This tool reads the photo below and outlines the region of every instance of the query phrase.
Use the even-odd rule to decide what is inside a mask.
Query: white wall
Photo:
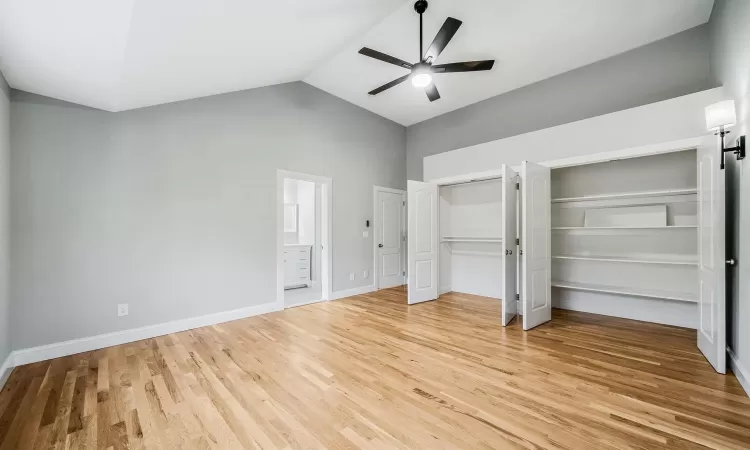
[[[727,210],[732,213],[730,240],[727,257],[732,256],[739,262],[734,268],[729,268],[731,289],[728,296],[732,305],[728,308],[730,331],[728,342],[741,368],[735,367],[739,379],[742,375],[746,390],[750,388],[750,315],[750,237],[747,232],[750,228],[750,158],[738,163],[732,155],[727,154],[727,174],[728,182],[731,187]],[[727,142],[732,146],[734,138],[739,135],[750,135],[750,2],[746,0],[716,0],[710,22],[712,34],[712,68],[714,75],[725,88],[728,95],[736,101],[738,122]]]
[[[109,113],[15,91],[12,100],[12,280],[12,347],[18,349],[262,304],[276,301],[276,210],[277,168],[333,178],[333,287],[335,291],[371,285],[373,280],[360,277],[365,269],[372,273],[372,237],[362,238],[366,220],[372,220],[373,185],[405,189],[405,128],[303,83],[293,83],[118,113]],[[122,318],[115,316],[117,303],[130,303],[130,315]],[[350,282],[349,271],[357,276]]]
[[[1,72],[0,75],[0,367],[2,365],[11,350],[9,289],[9,203],[10,173],[9,169],[10,149],[10,90]],[[0,387],[5,375],[0,368]]]
[[[725,97],[721,87],[660,102],[507,138],[426,157],[424,161],[424,180],[429,180],[501,169],[502,164],[518,165],[524,160],[532,162],[543,162],[660,143],[706,135],[704,107]]]

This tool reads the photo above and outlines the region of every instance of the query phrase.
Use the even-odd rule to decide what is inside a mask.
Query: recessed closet
[[[501,179],[490,180],[449,185],[439,187],[440,245],[440,293],[452,291],[500,299],[502,295],[503,281],[498,275],[503,270],[502,219],[503,212]]]
[[[698,312],[698,179],[695,149],[678,152],[561,168],[552,170],[552,270],[553,304],[559,307],[697,328]]]
[[[550,172],[548,168],[524,162],[519,175],[507,166],[492,177],[457,182],[445,181],[437,183],[408,181],[409,269],[409,303],[413,304],[436,299],[440,293],[452,291],[496,298],[502,303],[502,324],[506,325],[517,313],[517,300],[521,299],[524,330],[546,322],[551,317],[549,224],[550,218]],[[518,279],[519,243],[530,251],[521,260],[523,266]],[[517,226],[519,217],[523,218],[524,232],[520,234]]]

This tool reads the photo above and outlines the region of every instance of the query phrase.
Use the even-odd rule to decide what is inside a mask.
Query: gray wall
[[[11,349],[10,340],[10,331],[9,276],[9,212],[8,208],[9,200],[9,189],[10,127],[10,90],[1,72],[0,74],[0,366],[4,362]],[[0,386],[4,375],[0,372]]]
[[[703,25],[645,46],[486,100],[409,127],[407,131],[407,178],[415,180],[423,180],[423,157],[529,132],[668,99],[716,87],[710,75],[710,42],[708,25]]]
[[[276,168],[333,177],[333,288],[337,291],[372,284],[372,279],[362,279],[363,269],[372,273],[372,237],[364,239],[365,220],[373,218],[373,185],[405,189],[405,128],[300,82],[118,113],[109,113],[15,91],[12,100],[12,195],[11,199],[13,348],[18,349],[276,301]],[[130,315],[122,318],[115,316],[117,303],[130,303]],[[349,281],[349,271],[356,272],[356,281]]]
[[[727,155],[727,175],[730,188],[728,201],[729,225],[727,257],[734,257],[738,262],[737,266],[730,268],[729,291],[730,306],[728,308],[730,335],[728,341],[729,345],[746,371],[750,369],[750,237],[750,175],[743,173],[750,168],[750,158],[739,162],[732,156]],[[712,70],[715,77],[735,101],[737,109],[738,125],[726,141],[732,146],[736,135],[750,135],[750,0],[716,0],[710,21],[712,44]],[[739,233],[744,228],[744,234]]]

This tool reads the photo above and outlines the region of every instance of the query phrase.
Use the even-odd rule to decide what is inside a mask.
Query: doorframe
[[[328,177],[277,169],[277,190],[276,202],[277,206],[276,235],[276,305],[279,310],[285,309],[284,294],[284,233],[283,229],[284,219],[284,179],[287,178],[306,181],[321,185],[321,228],[320,233],[316,232],[316,246],[321,246],[320,253],[320,261],[321,301],[328,301],[333,298],[332,290],[333,286],[332,280],[333,264],[332,250],[333,236],[333,185],[332,178]],[[321,238],[321,242],[317,241],[318,234]]]
[[[384,192],[402,195],[402,215],[401,226],[402,242],[400,255],[402,264],[402,272],[407,273],[406,260],[407,255],[406,246],[408,237],[406,228],[407,224],[406,212],[407,191],[403,190],[377,186],[373,186],[373,269],[372,273],[373,277],[373,285],[376,291],[379,289],[379,275],[378,252],[378,245],[377,238],[379,230],[378,209],[378,201],[377,203],[378,192]],[[407,283],[407,275],[403,275],[402,280],[403,285]]]

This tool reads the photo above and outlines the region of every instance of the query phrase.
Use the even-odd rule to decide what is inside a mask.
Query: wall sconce
[[[729,133],[728,129],[736,124],[736,118],[735,105],[733,100],[726,100],[711,105],[705,108],[706,123],[708,130],[721,137],[721,151],[720,155],[721,161],[720,169],[724,169],[724,152],[734,152],[737,156],[737,160],[741,160],[745,158],[745,136],[740,136],[737,140],[737,146],[725,149],[724,142],[724,137]]]

